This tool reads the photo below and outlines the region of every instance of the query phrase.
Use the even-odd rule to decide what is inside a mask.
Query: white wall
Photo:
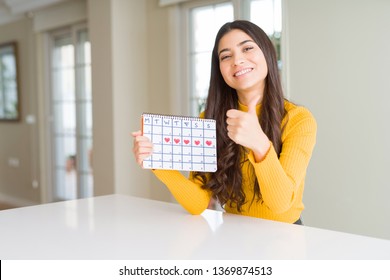
[[[35,88],[36,80],[32,73],[34,73],[36,61],[34,39],[34,35],[30,27],[32,23],[30,19],[26,18],[21,19],[7,24],[0,25],[0,43],[10,42],[13,41],[17,42],[19,84],[18,89],[20,94],[21,118],[19,122],[0,122],[0,201],[6,201],[11,204],[19,206],[30,205],[39,203],[40,199],[40,188],[34,188],[32,184],[34,180],[39,181],[39,166],[38,148],[37,123],[28,123],[25,118],[30,115],[35,117],[37,113],[36,90]],[[17,166],[10,165],[8,161],[13,158],[17,159],[19,163]]]
[[[94,148],[93,160],[94,178],[94,187],[95,195],[101,195],[113,193],[119,193],[145,197],[150,197],[150,173],[136,165],[131,153],[132,145],[131,132],[139,127],[141,112],[148,107],[148,60],[146,12],[146,1],[106,0],[88,0],[88,19],[92,57],[93,120]]]
[[[390,118],[390,84],[389,80],[390,66],[390,1],[376,0],[369,1],[357,0],[295,0],[286,2],[289,54],[288,62],[289,92],[291,99],[308,107],[316,117],[318,124],[318,137],[312,161],[309,167],[304,199],[305,205],[304,220],[307,225],[385,238],[390,239],[390,190],[388,176],[390,168],[390,127],[387,122]]]

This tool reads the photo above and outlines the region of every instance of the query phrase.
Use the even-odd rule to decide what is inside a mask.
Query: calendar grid
[[[204,124],[202,127],[202,134],[204,137],[205,133]],[[202,147],[203,151],[203,155],[205,155],[205,146],[203,143],[203,149]],[[203,168],[206,169],[206,164],[204,159],[203,162]]]
[[[153,144],[153,154],[148,158],[143,161],[143,168],[160,169],[166,169],[192,171],[215,172],[217,168],[216,137],[216,124],[215,120],[176,116],[145,113],[142,116],[142,127],[143,135],[149,138]]]
[[[191,163],[192,163],[194,162],[193,157],[193,152],[194,154],[193,147],[193,142],[194,140],[192,136],[193,136],[192,123],[191,124],[191,129],[190,127],[191,133]],[[193,167],[192,165],[190,169],[193,169]]]

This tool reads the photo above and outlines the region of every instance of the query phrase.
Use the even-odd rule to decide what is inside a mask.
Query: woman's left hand
[[[252,103],[248,105],[248,112],[238,111],[240,110],[232,109],[228,110],[226,114],[227,116],[227,123],[228,137],[236,143],[252,150],[255,156],[256,161],[259,162],[264,158],[270,147],[270,142],[268,138],[263,131],[260,125],[256,111],[256,102],[252,102]]]

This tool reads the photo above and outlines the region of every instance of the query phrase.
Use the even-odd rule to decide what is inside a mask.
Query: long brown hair
[[[217,198],[221,205],[228,203],[232,207],[236,207],[239,212],[241,212],[242,207],[246,202],[246,198],[242,188],[242,172],[241,167],[243,163],[242,153],[244,152],[243,147],[237,144],[230,139],[227,134],[226,111],[233,108],[238,109],[238,98],[236,90],[227,85],[222,76],[219,65],[218,48],[219,43],[222,37],[233,29],[238,29],[249,35],[260,48],[264,54],[268,69],[268,73],[265,79],[265,85],[259,122],[264,132],[268,137],[272,143],[279,156],[281,149],[281,135],[282,131],[281,124],[286,112],[284,106],[284,100],[282,88],[277,65],[277,60],[275,48],[265,32],[258,26],[248,21],[238,20],[223,24],[216,36],[214,47],[212,52],[210,85],[206,103],[205,118],[215,119],[217,123],[217,155],[218,159],[217,164],[218,170],[214,173],[207,173],[195,172],[195,176],[201,178],[204,183],[203,188],[211,190],[214,198]],[[261,197],[260,186],[255,179],[253,203],[256,195],[258,201]]]

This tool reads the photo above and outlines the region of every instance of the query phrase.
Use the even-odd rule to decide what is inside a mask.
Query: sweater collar
[[[239,102],[241,101],[238,101],[238,102],[238,109],[241,111],[247,112],[248,111],[248,107],[245,105]],[[260,115],[261,105],[261,103],[260,103],[256,105],[256,112],[258,116]]]

